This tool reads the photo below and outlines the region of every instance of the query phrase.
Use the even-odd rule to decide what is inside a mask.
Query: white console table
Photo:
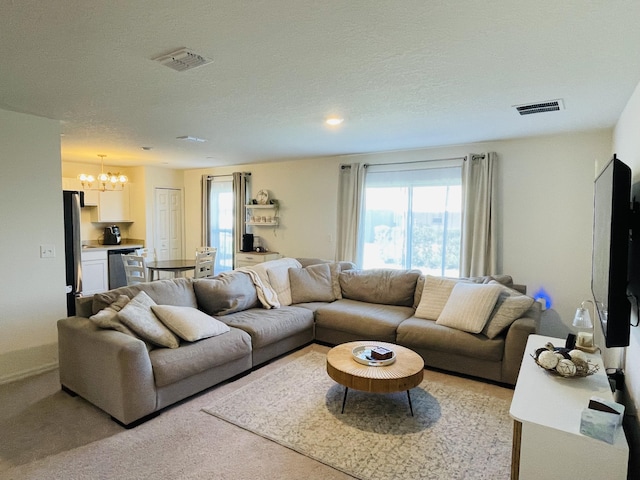
[[[613,397],[600,355],[587,355],[592,362],[599,364],[599,371],[591,376],[576,378],[564,378],[551,374],[537,365],[530,354],[550,341],[556,346],[564,346],[564,339],[535,335],[531,335],[528,340],[509,413],[514,420],[514,431],[512,461],[512,479],[536,479],[561,478],[585,480],[602,480],[627,479],[629,449],[622,427],[618,429],[615,443],[611,444],[580,434],[581,411],[588,406],[590,397],[597,396],[611,401]]]

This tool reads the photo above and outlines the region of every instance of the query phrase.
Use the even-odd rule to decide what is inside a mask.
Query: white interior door
[[[182,191],[178,189],[162,188],[155,188],[155,241],[156,255],[158,260],[165,260],[180,259],[184,258],[183,245],[183,224]]]

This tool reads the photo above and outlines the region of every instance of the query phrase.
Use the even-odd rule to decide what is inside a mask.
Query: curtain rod
[[[466,156],[464,157],[456,157],[439,159],[423,160],[403,162],[380,163],[372,164],[364,164],[363,166],[366,168],[370,166],[375,166],[398,165],[402,165],[422,163],[435,162],[443,161],[460,160],[465,160]]]
[[[203,174],[203,177],[210,179],[218,177],[229,177],[233,175],[233,173],[240,173],[244,176],[251,176],[251,172],[234,172],[230,174],[219,175],[215,175]]]

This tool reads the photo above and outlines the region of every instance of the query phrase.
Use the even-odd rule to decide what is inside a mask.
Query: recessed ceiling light
[[[340,123],[343,123],[344,119],[339,117],[330,117],[325,120],[326,125],[335,126],[342,124]]]

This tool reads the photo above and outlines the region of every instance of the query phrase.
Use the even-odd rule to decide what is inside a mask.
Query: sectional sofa
[[[60,382],[64,391],[79,395],[103,410],[125,426],[134,426],[168,406],[212,386],[246,372],[278,356],[315,341],[332,345],[354,340],[375,340],[403,344],[423,356],[426,365],[511,385],[515,384],[528,335],[535,332],[540,315],[540,307],[506,276],[459,279],[425,276],[418,271],[382,269],[357,270],[348,262],[326,262],[315,259],[281,259],[254,267],[226,272],[210,279],[177,278],[123,287],[77,300],[77,315],[58,320]]]

